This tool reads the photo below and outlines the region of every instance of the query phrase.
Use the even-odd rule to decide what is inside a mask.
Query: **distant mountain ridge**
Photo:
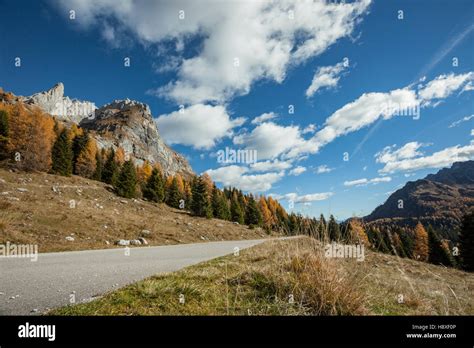
[[[126,155],[133,159],[137,165],[141,165],[145,160],[152,164],[157,163],[161,166],[165,175],[173,175],[179,173],[186,177],[192,175],[193,171],[186,158],[166,145],[161,137],[148,105],[140,102],[128,99],[122,100],[117,100],[98,108],[91,102],[74,99],[64,96],[64,85],[60,82],[48,90],[24,97],[20,96],[14,98],[15,102],[21,102],[27,105],[36,106],[59,120],[79,125],[84,128],[88,129],[100,148],[123,148]]]
[[[474,207],[474,160],[463,162],[456,162],[449,168],[442,169],[435,174],[431,174],[422,179],[408,182],[404,187],[391,194],[385,203],[379,206],[369,215],[363,218],[368,222],[378,221],[383,222],[392,222],[403,225],[414,225],[419,220],[426,225],[430,224],[437,227],[442,227],[450,229],[459,229],[462,217],[469,208]]]

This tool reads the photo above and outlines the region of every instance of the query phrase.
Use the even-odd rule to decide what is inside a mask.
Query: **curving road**
[[[106,292],[114,289],[159,273],[172,272],[191,265],[225,255],[233,253],[235,247],[242,249],[250,247],[263,242],[269,239],[254,240],[228,241],[165,246],[130,248],[128,257],[123,248],[115,249],[47,253],[39,254],[36,262],[22,258],[10,258],[0,257],[0,315],[32,315],[39,314],[53,308],[69,304],[70,299],[75,297],[75,303],[89,300]]]

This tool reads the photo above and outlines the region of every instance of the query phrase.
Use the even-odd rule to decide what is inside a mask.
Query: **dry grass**
[[[359,262],[353,259],[329,259],[324,257],[320,243],[306,237],[281,241],[270,241],[252,248],[241,251],[239,256],[231,255],[190,267],[178,272],[155,276],[105,295],[101,298],[86,304],[64,307],[50,313],[58,315],[429,315],[472,315],[474,311],[472,292],[474,288],[474,275],[460,271],[366,251],[365,262]],[[398,294],[404,294],[404,302],[398,303]],[[185,303],[179,303],[180,295],[184,295]]]
[[[214,219],[195,218],[183,211],[171,208],[163,204],[156,204],[140,200],[123,199],[111,193],[109,185],[75,176],[69,178],[42,173],[13,173],[0,168],[0,244],[9,241],[13,243],[29,243],[38,244],[40,252],[111,248],[115,240],[122,239],[137,239],[143,230],[148,230],[152,234],[144,236],[151,245],[164,245],[225,240],[254,239],[264,238],[268,235],[261,229],[250,230],[245,226],[236,225],[230,222]],[[75,200],[76,208],[70,208],[70,200]],[[76,239],[72,242],[66,240],[67,235]],[[57,192],[53,192],[53,186],[57,188]],[[17,189],[29,190],[23,192]]]

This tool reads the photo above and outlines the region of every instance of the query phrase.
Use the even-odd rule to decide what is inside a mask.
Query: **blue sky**
[[[0,87],[20,95],[29,95],[49,88],[59,81],[64,83],[66,96],[95,102],[98,107],[115,99],[131,98],[149,104],[163,137],[172,147],[186,156],[197,173],[207,171],[220,186],[229,184],[250,191],[276,195],[287,209],[310,215],[333,214],[340,219],[368,214],[394,191],[410,180],[415,180],[459,160],[474,159],[474,99],[474,3],[468,0],[350,1],[345,3],[317,1],[166,1],[98,0],[14,1],[2,0],[1,5]],[[258,164],[218,163],[216,153],[226,148],[237,150],[257,150]],[[21,57],[21,67],[15,67],[15,57]],[[130,67],[123,66],[125,57],[130,57]],[[70,19],[72,9],[76,18]]]

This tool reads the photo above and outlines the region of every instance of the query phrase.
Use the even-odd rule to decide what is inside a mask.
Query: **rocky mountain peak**
[[[124,149],[125,154],[130,155],[139,166],[145,161],[152,163],[158,163],[161,167],[166,175],[172,175],[179,173],[189,177],[193,173],[192,169],[185,158],[168,147],[164,142],[159,133],[155,122],[152,116],[150,108],[147,104],[128,99],[123,100],[116,100],[97,109],[93,118],[86,118],[81,121],[80,126],[91,131],[99,146],[107,148],[111,147],[116,148],[120,147]]]
[[[27,97],[15,97],[17,101],[27,104],[37,106],[47,113],[63,121],[75,123],[90,131],[90,135],[94,138],[100,148],[121,148],[138,166],[147,161],[153,164],[158,163],[161,167],[165,175],[173,175],[179,173],[186,177],[193,175],[193,171],[186,159],[165,144],[159,133],[150,108],[147,104],[134,100],[127,99],[117,100],[98,108],[91,102],[72,99],[64,96],[64,85],[60,82],[44,92],[37,93]]]
[[[151,112],[150,108],[147,104],[143,103],[133,100],[131,100],[127,98],[128,99],[120,100],[115,100],[112,102],[103,106],[100,108],[101,110],[110,109],[114,109],[123,111],[132,109],[133,108],[138,108],[143,110],[145,114],[149,115],[151,118]]]
[[[96,109],[96,107],[94,103],[86,101],[82,101],[64,96],[64,85],[60,81],[48,90],[31,95],[27,97],[21,97],[20,100],[27,104],[38,106],[44,111],[56,117],[61,120],[78,123],[83,119],[92,115]]]

